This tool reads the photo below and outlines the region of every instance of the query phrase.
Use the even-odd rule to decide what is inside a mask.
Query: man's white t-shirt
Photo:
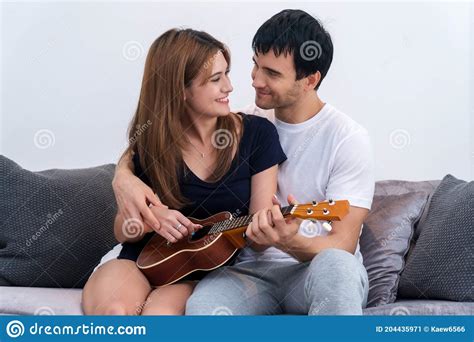
[[[304,122],[296,124],[289,124],[275,118],[273,110],[263,110],[253,105],[245,108],[242,112],[266,117],[275,124],[279,135],[281,145],[288,159],[279,167],[277,196],[282,206],[288,205],[287,196],[292,193],[300,203],[307,203],[313,200],[320,201],[329,199],[338,200],[347,199],[352,206],[370,209],[374,193],[374,159],[369,136],[367,130],[345,114],[326,103],[317,115]],[[236,263],[259,260],[274,261],[298,262],[295,258],[273,246],[261,252],[257,252],[246,246],[237,257]],[[309,237],[328,235],[327,231],[323,229],[322,222],[305,220],[300,226],[299,234]],[[362,263],[362,258],[358,243],[355,255]]]

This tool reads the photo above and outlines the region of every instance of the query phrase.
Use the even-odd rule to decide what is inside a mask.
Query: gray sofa
[[[111,185],[114,169],[113,164],[78,170],[47,170],[35,173],[24,169],[6,157],[0,155],[0,220],[0,313],[18,315],[81,315],[81,290],[88,277],[103,255],[115,245],[112,229],[116,206]],[[430,197],[441,181],[408,182],[404,181],[377,181],[373,208],[365,224],[361,238],[361,250],[369,276],[370,286],[368,307],[364,309],[364,315],[474,315],[474,304],[471,299],[472,285],[469,277],[464,300],[459,301],[426,297],[426,290],[411,294],[409,286],[404,285],[405,299],[399,296],[400,280],[420,237],[419,222],[425,218]]]

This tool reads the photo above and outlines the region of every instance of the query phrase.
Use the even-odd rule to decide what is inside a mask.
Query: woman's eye
[[[211,80],[213,82],[217,82],[221,79],[219,78]]]

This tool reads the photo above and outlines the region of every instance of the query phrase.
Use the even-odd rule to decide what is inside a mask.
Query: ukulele
[[[234,218],[230,212],[221,212],[202,220],[189,217],[192,222],[203,226],[199,230],[175,243],[171,243],[158,234],[153,235],[141,252],[136,262],[137,266],[149,281],[152,286],[162,286],[171,284],[196,271],[211,271],[227,263],[236,253],[246,245],[245,230],[252,221],[252,215],[243,216]],[[340,221],[349,211],[349,202],[345,200],[318,202],[314,201],[308,204],[289,205],[280,209],[284,217],[294,217],[307,220],[322,220],[327,221],[322,225],[326,230],[330,230],[332,221]]]

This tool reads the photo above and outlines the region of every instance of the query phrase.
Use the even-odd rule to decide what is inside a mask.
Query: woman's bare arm
[[[160,229],[160,224],[150,209],[149,204],[156,206],[164,206],[152,189],[138,178],[134,173],[134,167],[131,153],[125,153],[117,164],[112,184],[118,207],[118,214],[121,214],[124,219],[138,218],[143,217],[144,222],[157,229]]]
[[[251,177],[251,194],[249,210],[250,214],[253,214],[260,210],[272,207],[272,198],[276,192],[277,188],[277,181],[278,165],[273,166]],[[254,242],[250,243],[251,248],[256,251],[262,251],[268,248],[267,246],[260,245]]]
[[[118,209],[114,224],[114,232],[116,239],[120,242],[135,242],[141,240],[146,233],[154,231],[156,232],[171,242],[176,242],[201,227],[193,223],[178,211],[169,209],[166,205],[163,205],[151,188],[137,177],[134,173],[133,161],[131,154],[124,154],[117,166],[113,182],[113,188],[117,199]]]

